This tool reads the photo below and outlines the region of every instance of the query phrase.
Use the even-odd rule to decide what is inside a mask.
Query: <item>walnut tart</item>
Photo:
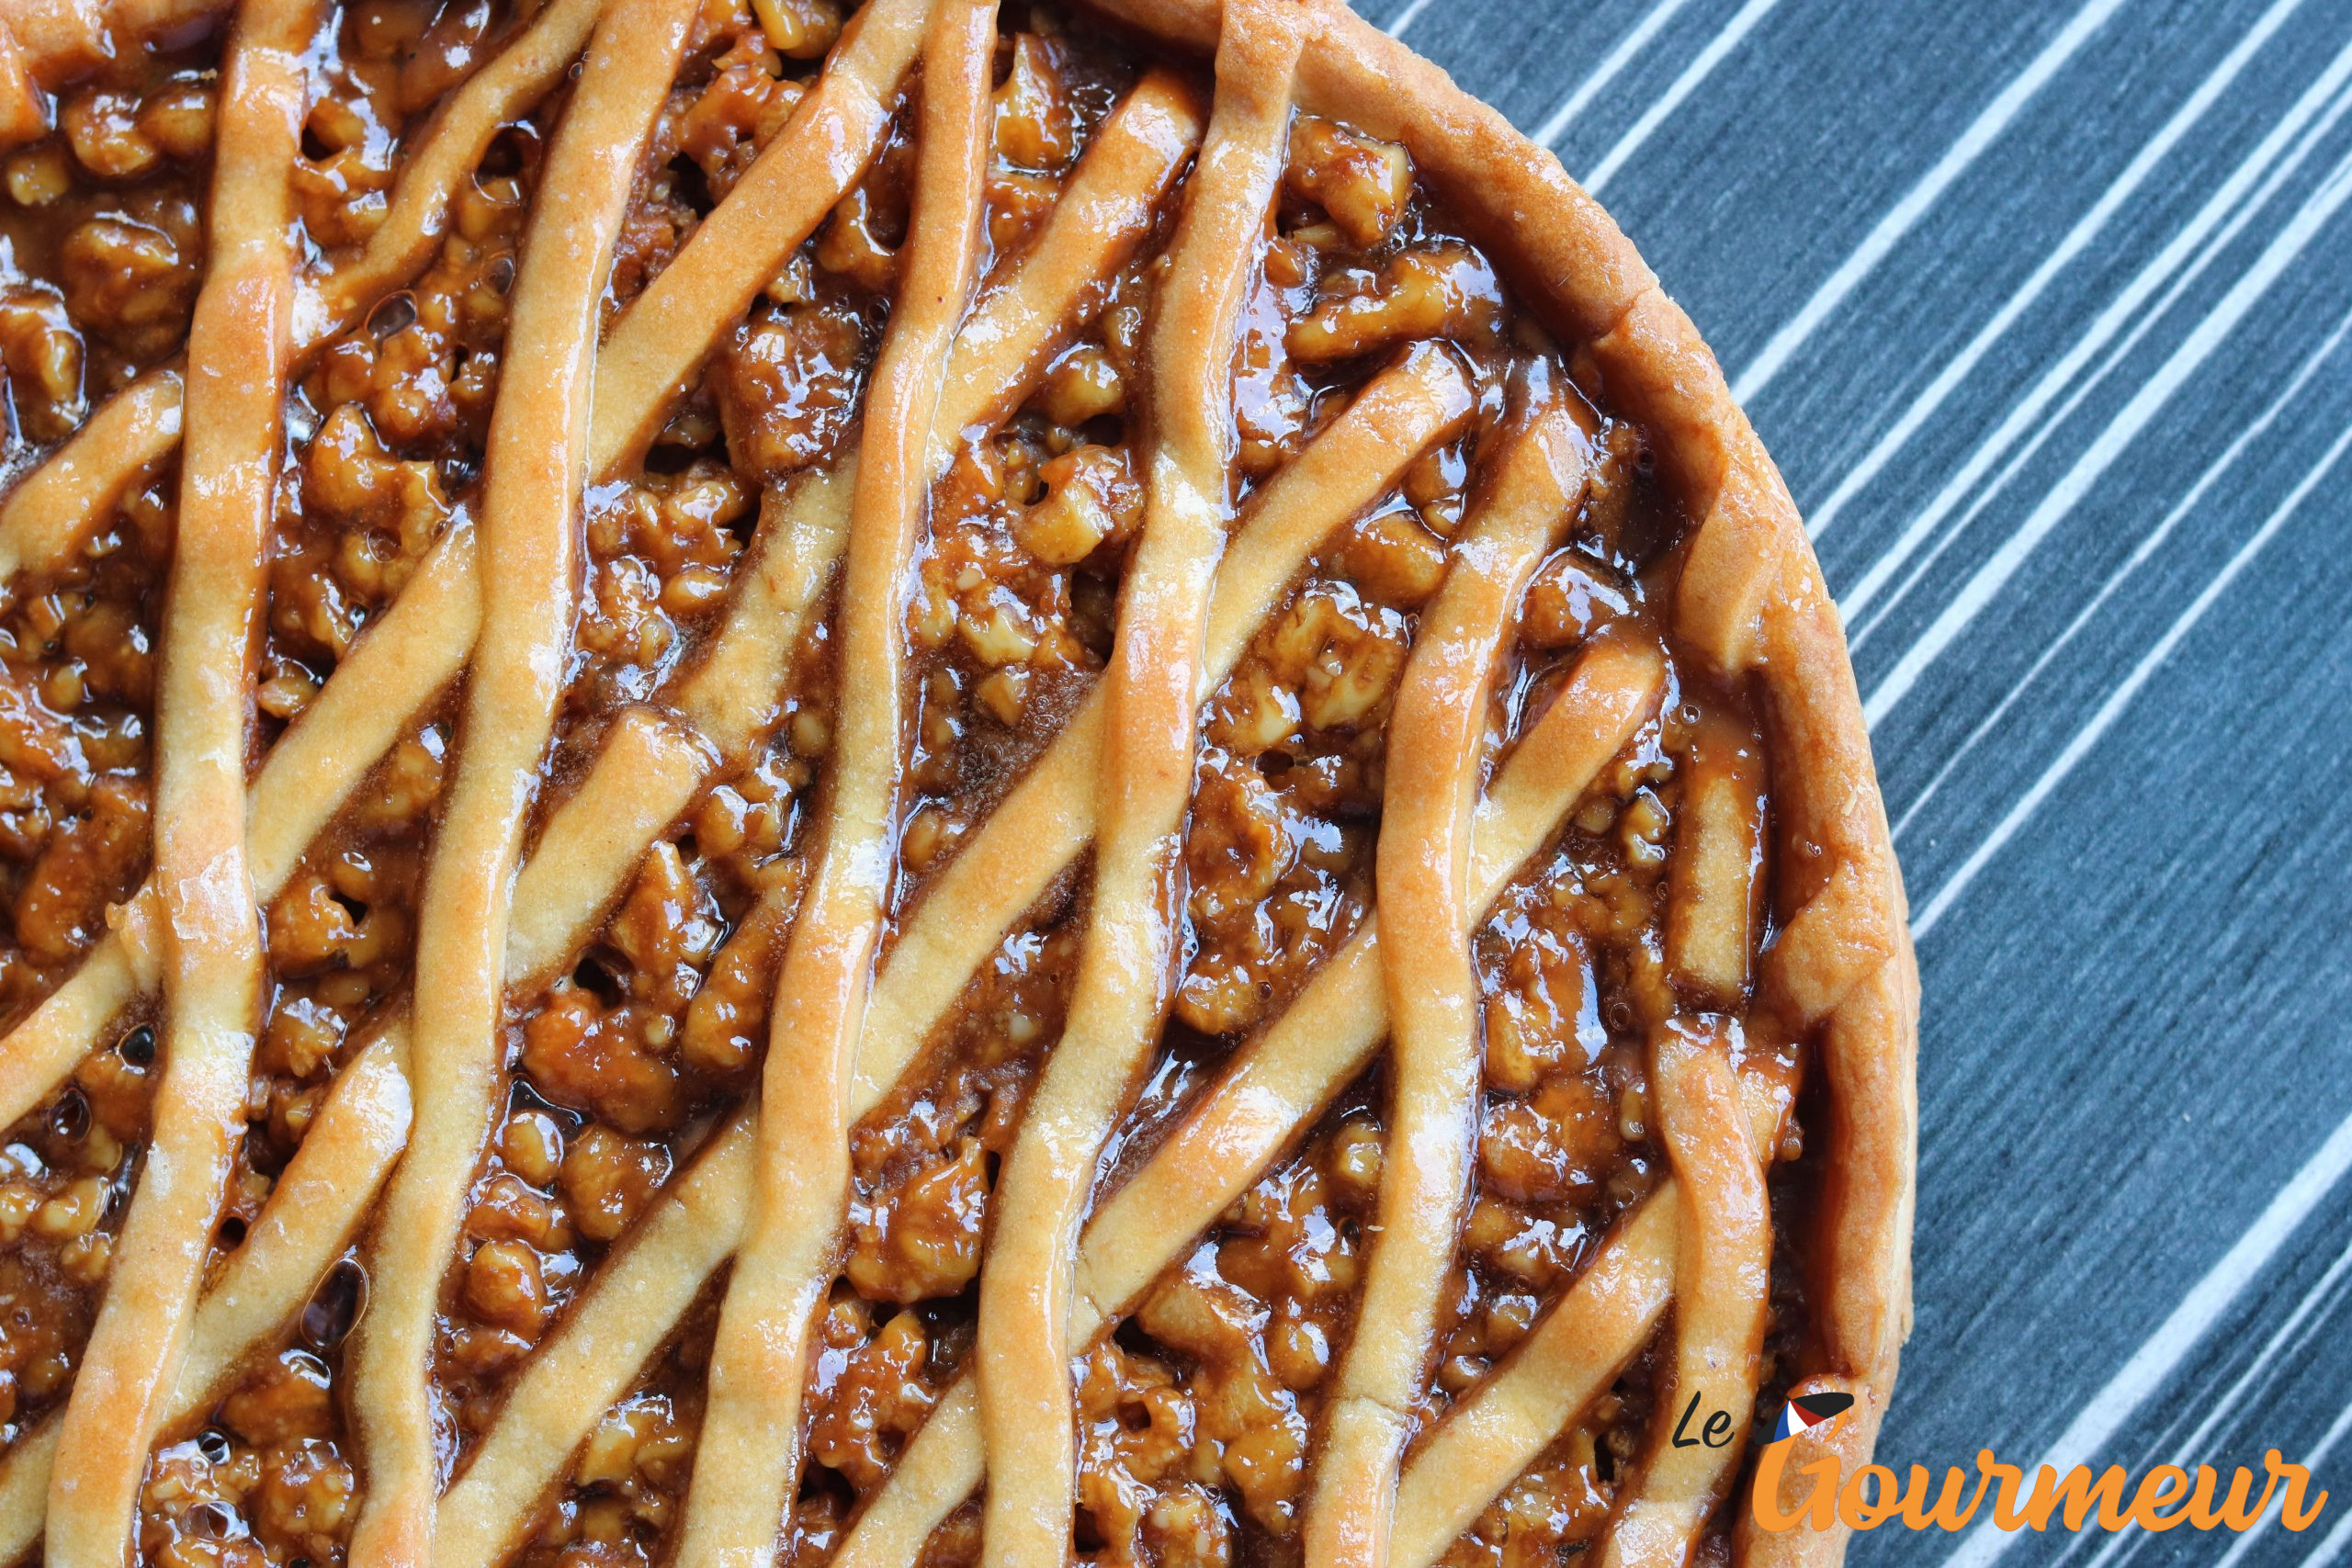
[[[13,0],[0,36],[0,1560],[189,1568],[1534,1566],[1831,1563],[1839,1536],[1758,1525],[1753,1480],[1792,1394],[1851,1400],[1791,1461],[1868,1459],[1907,1332],[1917,996],[1903,898],[1838,618],[1788,493],[1697,332],[1601,209],[1496,113],[1329,0]]]

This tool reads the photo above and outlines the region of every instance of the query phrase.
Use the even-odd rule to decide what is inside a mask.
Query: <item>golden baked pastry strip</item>
[[[1759,1355],[1765,1332],[1774,1239],[1762,1166],[1753,1145],[1732,1056],[1731,1030],[1713,1020],[1701,1027],[1672,1021],[1653,1032],[1649,1076],[1650,1100],[1678,1189],[1674,1330],[1660,1397],[1635,1472],[1621,1484],[1597,1562],[1616,1568],[1680,1560],[1727,1491],[1747,1451],[1746,1438],[1757,1395]],[[1714,1415],[1729,1416],[1729,1438],[1723,1447],[1675,1442],[1677,1416],[1695,1397],[1710,1431]]]
[[[408,1149],[389,1190],[370,1256],[397,1262],[370,1271],[379,1282],[356,1342],[354,1406],[371,1482],[350,1546],[354,1563],[416,1562],[429,1549],[437,1467],[429,1388],[435,1320],[444,1272],[431,1261],[453,1256],[469,1185],[494,1112],[503,1049],[505,933],[525,820],[552,732],[579,573],[576,513],[586,471],[588,412],[605,281],[642,150],[668,92],[693,12],[692,0],[616,0],[605,13],[547,160],[535,221],[515,279],[499,395],[488,435],[481,517],[481,620],[470,662],[455,765],[432,846],[419,909],[414,973],[431,977],[412,999],[410,1068],[417,1103]]]
[[[1149,69],[1097,130],[1036,239],[1008,276],[989,286],[959,339],[950,387],[933,430],[933,473],[943,472],[957,444],[978,432],[992,428],[1014,413],[1051,359],[1092,313],[1117,271],[1135,256],[1150,234],[1163,199],[1190,164],[1203,134],[1204,110],[1191,86],[1173,71]]]
[[[1416,1445],[1398,1493],[1390,1559],[1395,1568],[1426,1568],[1467,1530],[1497,1493],[1525,1470],[1613,1381],[1646,1343],[1675,1292],[1686,1201],[1677,1179],[1670,1177],[1620,1220],[1577,1280],[1514,1352]],[[1746,1074],[1738,1085],[1748,1151],[1760,1162],[1778,1141],[1785,1112],[1783,1098]]]
[[[543,1497],[602,1415],[634,1384],[645,1362],[740,1245],[751,1205],[755,1141],[753,1112],[748,1107],[729,1118],[644,1214],[567,1318],[522,1373],[469,1463],[442,1499],[435,1524],[434,1568],[492,1568],[521,1542]]]
[[[809,610],[847,536],[849,502],[857,483],[857,459],[848,457],[831,472],[798,479],[781,503],[795,525],[756,545],[726,621],[702,661],[678,685],[671,702],[696,733],[650,712],[635,717],[616,739],[637,756],[608,766],[604,761],[551,817],[517,889],[517,923],[510,939],[510,976],[519,985],[547,976],[571,959],[658,834],[691,802],[719,760],[741,761],[777,721],[786,672]],[[946,364],[923,457],[925,486],[936,480],[966,434],[991,430],[1023,402],[1048,363],[1092,314],[1101,289],[1145,241],[1159,197],[1183,165],[1201,130],[1188,96],[1172,90],[1173,78],[1147,76],[1106,119],[1035,242],[961,324]]]
[[[1651,433],[1663,472],[1693,519],[1690,548],[1674,599],[1677,633],[1721,671],[1772,671],[1769,740],[1789,761],[1776,799],[1796,805],[1805,837],[1823,846],[1821,886],[1804,886],[1781,914],[1784,934],[1764,959],[1767,998],[1786,998],[1800,1025],[1824,1019],[1864,983],[1882,988],[1867,1006],[1881,1024],[1904,1012],[1902,894],[1876,789],[1850,787],[1874,775],[1841,629],[1783,481],[1735,401],[1705,342],[1606,213],[1544,152],[1527,143],[1495,109],[1463,94],[1439,69],[1344,7],[1317,7],[1297,77],[1300,106],[1404,143],[1419,175],[1457,208],[1471,231],[1517,258],[1532,302],[1565,333],[1586,342],[1616,404]],[[1216,45],[1219,0],[1101,0],[1101,8],[1158,38],[1204,51]],[[1909,1222],[1895,1201],[1908,1179],[1889,1183],[1881,1160],[1867,1189],[1880,1197],[1874,1258],[1903,1250],[1888,1238]],[[1831,898],[1799,934],[1800,911],[1826,891]],[[1883,1064],[1886,1086],[1905,1076],[1896,1065]]]
[[[830,797],[822,819],[820,857],[786,942],[762,1076],[745,1230],[719,1314],[696,1463],[687,1498],[680,1555],[687,1562],[764,1562],[797,1483],[801,1399],[810,1327],[833,1275],[849,1193],[850,1080],[868,990],[897,872],[895,842],[902,782],[908,656],[905,608],[910,576],[928,517],[930,435],[955,338],[981,265],[986,169],[991,148],[990,70],[995,37],[995,0],[939,0],[925,40],[918,163],[904,270],[869,389],[835,638],[840,649]]]
[[[1771,465],[1722,391],[1711,357],[1596,208],[1555,199],[1545,164],[1419,64],[1338,11],[1313,10],[1299,96],[1404,138],[1436,186],[1483,179],[1477,150],[1497,151],[1491,186],[1470,203],[1467,229],[1498,234],[1531,268],[1616,399],[1621,390],[1659,449],[1660,469],[1698,519],[1676,602],[1676,636],[1726,677],[1753,671],[1779,792],[1783,768],[1792,773],[1772,828],[1822,852],[1779,878],[1772,914],[1781,938],[1759,961],[1752,948],[1762,921],[1753,873],[1762,847],[1761,811],[1751,806],[1756,735],[1701,736],[1689,757],[1674,853],[1676,899],[1666,934],[1669,976],[1684,998],[1736,1006],[1760,968],[1760,994],[1749,1025],[1813,1034],[1831,1093],[1827,1136],[1835,1156],[1817,1223],[1823,1351],[1865,1394],[1882,1397],[1903,1328],[1903,1238],[1908,1228],[1908,1015],[1914,1003],[1896,883],[1833,615]],[[659,777],[690,794],[716,764],[703,713],[685,725],[647,708],[625,716],[606,745],[607,780]],[[1724,1078],[1702,1050],[1673,1057],[1661,1038],[1656,1079],[1679,1072],[1686,1138],[1674,1139],[1662,1101],[1655,1117],[1676,1163],[1725,1180]],[[1672,1355],[1729,1356],[1763,1296],[1699,1258],[1679,1269],[1678,1320],[1696,1305]],[[1668,1543],[1719,1479],[1667,1464],[1631,1476],[1608,1551],[1639,1553],[1650,1535]],[[1111,0],[1111,6],[1172,36],[1218,39],[1216,9],[1194,0]],[[602,863],[564,878],[559,840],[546,863],[563,905],[583,904],[626,874],[630,856],[616,842]],[[1094,807],[1085,801],[1044,824],[1084,847]],[[647,802],[620,840],[650,839],[664,816]],[[136,936],[154,909],[149,900],[127,912],[124,930]],[[141,978],[130,958],[145,942],[116,953],[129,985]],[[552,928],[531,940],[547,954],[566,937]],[[1102,750],[1101,703],[1084,709]],[[892,976],[886,972],[873,1005],[884,1008]],[[773,722],[745,716],[747,737]],[[1035,859],[1068,865],[1048,844]],[[1526,231],[1540,212],[1552,232]]]
[[[1376,1565],[1385,1561],[1391,1506],[1412,1403],[1420,1392],[1470,1186],[1483,1065],[1479,985],[1468,942],[1487,904],[1470,885],[1470,850],[1491,696],[1514,637],[1526,582],[1577,514],[1589,471],[1587,438],[1573,412],[1577,398],[1536,367],[1518,390],[1527,404],[1482,464],[1481,498],[1452,550],[1444,581],[1421,620],[1390,714],[1376,876],[1383,930],[1381,975],[1390,1023],[1390,1109],[1374,1243],[1356,1322],[1326,1411],[1322,1454],[1304,1522],[1306,1562],[1317,1565]]]
[[[296,371],[385,295],[412,282],[430,263],[447,230],[449,207],[499,130],[546,96],[583,46],[603,0],[554,0],[516,38],[454,92],[407,158],[381,223],[356,256],[297,282],[292,309],[293,367]],[[183,363],[151,369],[96,411],[81,428],[0,501],[0,586],[13,585],[19,574],[51,571],[75,551],[139,479],[166,460],[180,439]]]
[[[650,707],[630,708],[613,725],[585,778],[549,814],[518,876],[505,961],[509,987],[529,995],[574,960],[599,916],[624,891],[652,844],[728,760],[738,760],[774,728],[792,652],[803,635],[848,540],[857,465],[848,460],[834,471],[810,474],[767,492],[752,546],[737,571],[737,592],[704,659],[672,694],[675,716]]]
[[[189,389],[178,535],[168,576],[158,687],[153,856],[162,928],[164,1063],[142,1171],[116,1247],[109,1282],[62,1416],[48,1502],[47,1552],[59,1562],[113,1562],[128,1554],[146,1452],[175,1383],[236,1151],[245,1131],[246,1082],[260,1021],[264,960],[245,846],[245,763],[253,652],[280,455],[295,259],[289,177],[310,87],[305,51],[318,23],[319,0],[245,0],[226,56],[215,151],[209,261],[188,337],[201,372]]]
[[[444,1506],[467,1521],[469,1550],[492,1555],[516,1536],[557,1471],[664,1337],[735,1243],[670,1220],[676,1205],[748,1205],[749,1185],[729,1187],[723,1200],[703,1182],[711,1167],[743,1156],[729,1152],[741,1130],[721,1134],[640,1222],[640,1236],[605,1264],[574,1312],[548,1339]],[[1092,833],[1091,772],[1100,756],[1099,710],[1087,705],[934,885],[884,964],[869,1005],[848,1108],[853,1120],[871,1111],[900,1079],[971,974],[1044,885],[1083,851]],[[1374,382],[1259,495],[1218,569],[1206,660],[1210,678],[1221,680],[1313,550],[1378,501],[1414,456],[1454,432],[1470,412],[1469,383],[1450,353],[1419,351]],[[1573,740],[1565,706],[1543,747],[1531,747],[1492,795],[1508,818],[1544,814],[1538,839],[1558,817],[1539,799],[1560,792],[1591,744]],[[1075,1313],[1089,1313],[1089,1254],[1080,1252]],[[1637,668],[1651,684],[1630,701],[1648,703],[1663,671],[1653,658]],[[573,1334],[592,1335],[601,1349],[592,1357],[573,1349]],[[992,868],[974,881],[954,880],[975,863]],[[1383,1026],[1375,1001],[1367,1056]],[[1302,1028],[1293,1050],[1319,1051]],[[893,1030],[876,1027],[887,1001]],[[1623,743],[1611,739],[1592,769]],[[963,968],[943,976],[939,964]]]
[[[1345,945],[1321,966],[1290,1008],[1238,1056],[1141,1168],[1097,1209],[1081,1241],[1072,1338],[1083,1343],[1131,1309],[1159,1276],[1314,1122],[1334,1098],[1372,1061],[1390,1026],[1381,982],[1383,938],[1376,907]],[[1657,645],[1611,635],[1590,648],[1552,706],[1530,725],[1492,781],[1476,819],[1468,881],[1476,908],[1488,908],[1523,862],[1538,851],[1604,766],[1655,711],[1668,670]],[[980,1483],[986,1472],[978,1404],[968,1377],[944,1396],[841,1549],[834,1568],[897,1568],[915,1561],[932,1530]],[[1490,1496],[1516,1472],[1481,1476]]]
[[[1068,1335],[1075,1248],[1102,1149],[1159,1039],[1168,1002],[1177,863],[1192,793],[1207,611],[1231,505],[1234,433],[1232,367],[1244,297],[1254,281],[1288,147],[1290,79],[1301,37],[1291,0],[1232,0],[1219,43],[1214,114],[1187,191],[1148,349],[1152,430],[1141,533],[1123,581],[1113,651],[1095,699],[1104,717],[1092,896],[1068,1021],[1035,1089],[994,1196],[997,1212],[979,1291],[975,1362],[991,1453],[984,1561],[1005,1565],[1056,1560],[1063,1552],[1077,1490]]]
[[[1715,709],[1702,713],[1684,767],[1671,875],[1666,948],[1668,976],[1681,993],[1714,1006],[1736,1010],[1749,993],[1761,915],[1765,818],[1765,761],[1759,735]]]
[[[395,1017],[342,1068],[300,1147],[243,1243],[228,1258],[192,1317],[185,1358],[160,1410],[160,1425],[167,1427],[211,1404],[243,1367],[302,1312],[325,1265],[347,1247],[365,1221],[369,1201],[403,1148],[411,1113],[407,1078],[400,1059],[406,1053],[405,1021]],[[41,1537],[62,1416],[54,1415],[0,1455],[0,1560],[17,1561]]]

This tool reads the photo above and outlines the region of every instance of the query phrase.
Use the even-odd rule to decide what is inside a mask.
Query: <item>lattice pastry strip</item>
[[[1216,105],[1173,244],[1149,350],[1154,446],[1148,458],[1143,529],[1124,581],[1113,657],[1098,692],[1104,728],[1092,906],[1069,1015],[999,1185],[995,1231],[980,1288],[976,1359],[999,1483],[988,1495],[987,1561],[1010,1565],[1059,1554],[1077,1491],[1073,1450],[1064,1432],[1070,1398],[1068,1333],[1075,1245],[1104,1142],[1156,1044],[1165,1012],[1172,942],[1170,881],[1191,794],[1208,604],[1230,503],[1234,441],[1231,368],[1244,297],[1253,277],[1287,147],[1290,77],[1301,42],[1295,12],[1281,0],[1235,0],[1219,43]]]
[[[754,1119],[747,1110],[729,1119],[645,1216],[561,1328],[522,1376],[469,1466],[442,1499],[436,1523],[435,1559],[447,1568],[489,1568],[514,1549],[544,1495],[602,1414],[628,1391],[647,1360],[741,1242],[753,1179]]]
[[[773,699],[802,622],[840,548],[854,466],[796,484],[775,520],[759,529],[736,601],[700,663],[681,682],[674,701],[700,735],[688,735],[654,715],[623,727],[620,755],[599,759],[588,780],[560,807],[547,831],[594,854],[591,863],[536,855],[524,870],[508,960],[513,979],[524,983],[564,962],[653,838],[702,784],[716,759],[738,759],[773,721]],[[949,366],[930,461],[935,475],[951,455],[945,434],[992,425],[1017,402],[1075,327],[1091,297],[1143,240],[1159,195],[1181,167],[1200,130],[1187,95],[1170,75],[1148,76],[1112,115],[1079,165],[1046,231],[968,322]],[[460,512],[382,619],[366,631],[255,777],[250,817],[255,891],[272,899],[311,843],[408,722],[458,673],[479,624],[473,525]],[[0,1046],[0,1114],[12,1121],[49,1098],[153,976],[151,894],[143,889],[76,973]],[[542,82],[566,37],[539,38],[563,10],[552,6],[526,39],[461,88],[429,146],[452,145],[452,123],[489,121],[522,95],[489,96],[475,90],[506,76]],[[793,141],[822,133],[820,122],[797,122],[763,158],[788,157]],[[396,224],[418,176],[413,171],[386,225]]]
[[[1240,1059],[1155,1156],[1095,1214],[1080,1249],[1075,1336],[1082,1339],[1125,1309],[1184,1246],[1248,1186],[1370,1059],[1387,1027],[1377,985],[1379,942],[1376,917],[1320,971],[1295,1005]],[[740,1213],[748,1187],[748,1134],[740,1121],[719,1134],[556,1337],[444,1504],[444,1529],[455,1518],[486,1562],[516,1532],[548,1477],[673,1326],[735,1241],[718,1216]],[[1473,874],[1483,900],[1491,900],[1655,705],[1666,666],[1655,650],[1620,640],[1599,645],[1499,772],[1480,810]],[[843,1565],[910,1562],[933,1527],[978,1483],[982,1470],[976,1393],[967,1377],[943,1401],[844,1546]],[[1487,1487],[1500,1486],[1508,1472],[1483,1472]]]
[[[846,536],[848,499],[858,481],[854,456],[830,472],[808,477],[781,502],[790,526],[763,530],[737,600],[701,662],[678,684],[673,705],[697,733],[687,735],[658,716],[644,716],[617,739],[634,755],[599,761],[579,790],[556,809],[517,889],[518,921],[510,939],[509,974],[519,984],[544,977],[577,953],[595,916],[616,893],[657,835],[708,780],[715,760],[740,761],[775,724],[776,697],[807,616]],[[1033,388],[1046,361],[1077,331],[1097,290],[1129,258],[1149,227],[1155,197],[1178,170],[1199,131],[1182,97],[1148,77],[1113,112],[1076,169],[1044,232],[964,322],[948,358],[924,460],[925,483],[934,482],[952,457],[956,435],[994,428]]]
[[[1382,971],[1391,1022],[1392,1111],[1379,1196],[1379,1240],[1373,1248],[1363,1302],[1331,1403],[1304,1540],[1309,1563],[1380,1563],[1409,1407],[1419,1388],[1465,1199],[1480,1080],[1479,985],[1467,943],[1481,908],[1469,886],[1470,844],[1487,714],[1527,581],[1576,513],[1589,474],[1587,445],[1568,391],[1540,373],[1521,389],[1529,404],[1488,459],[1479,510],[1464,524],[1444,581],[1418,632],[1391,716],[1377,880],[1385,931]]]
[[[876,0],[855,16],[817,86],[798,107],[786,131],[699,227],[694,238],[614,324],[599,357],[590,450],[592,470],[605,473],[651,440],[670,399],[787,257],[825,216],[873,158],[890,125],[892,91],[914,57],[936,0]]]
[[[672,809],[645,812],[638,832],[615,834],[606,807],[624,799],[640,809],[649,793],[682,803],[706,774],[714,754],[740,753],[762,724],[798,624],[839,545],[851,468],[801,484],[755,541],[747,580],[707,658],[683,684],[679,705],[705,733],[683,738],[625,723],[582,787],[559,811],[516,886],[526,915],[509,944],[512,974],[523,979],[561,962]],[[471,527],[462,516],[389,614],[359,644],[257,778],[253,806],[258,890],[271,896],[367,764],[454,670],[474,631]],[[967,425],[1020,395],[995,378],[1009,369],[1033,377],[1104,271],[1121,263],[1148,220],[1150,193],[1170,175],[1192,133],[1181,99],[1161,87],[1132,95],[1078,169],[1066,209],[991,299],[955,357],[940,408],[943,429]],[[134,995],[142,977],[120,953],[129,936],[131,960],[144,961],[143,897],[79,975],[12,1038],[6,1066],[28,1105],[45,1098]],[[585,861],[562,853],[566,821],[597,842],[598,855]],[[315,1279],[328,1259],[322,1254],[302,1270]]]
[[[179,533],[168,586],[158,718],[154,857],[163,913],[165,1066],[142,1175],[122,1230],[122,1249],[59,1430],[46,1532],[48,1550],[62,1562],[114,1562],[126,1554],[145,1451],[179,1372],[204,1265],[244,1122],[245,1081],[260,1021],[261,939],[246,863],[243,779],[252,649],[280,447],[294,265],[288,176],[309,86],[302,52],[317,23],[316,0],[252,0],[242,8],[228,58],[216,151],[210,262],[188,342],[204,372],[190,391]]]
[[[1093,836],[1103,719],[1099,696],[1090,696],[909,915],[875,989],[859,1069],[859,1102],[869,1107],[888,1093],[1012,924],[1084,850]],[[1378,502],[1418,455],[1459,431],[1472,411],[1472,388],[1459,363],[1446,350],[1421,344],[1362,389],[1344,412],[1254,495],[1218,568],[1204,647],[1203,682],[1221,685],[1312,551]]]
[[[1621,1493],[1600,1551],[1609,1568],[1680,1559],[1727,1490],[1741,1458],[1757,1393],[1758,1360],[1765,1330],[1773,1239],[1770,1206],[1725,1032],[1720,1026],[1702,1032],[1668,1023],[1653,1037],[1650,1079],[1653,1100],[1678,1182],[1674,1339],[1668,1380],[1637,1472]],[[1730,1416],[1729,1441],[1722,1448],[1674,1443],[1675,1413],[1702,1392],[1709,1409]]]
[[[376,1271],[382,1281],[357,1342],[356,1399],[371,1482],[351,1547],[354,1562],[416,1562],[429,1548],[436,1472],[427,1381],[440,1271],[418,1261],[450,1256],[497,1090],[504,978],[502,961],[515,865],[532,789],[552,731],[560,667],[571,636],[578,548],[574,514],[586,464],[588,412],[604,285],[641,149],[666,95],[693,10],[687,0],[621,0],[605,12],[551,150],[539,194],[540,213],[516,277],[501,391],[490,431],[481,525],[482,622],[471,660],[456,772],[435,838],[419,918],[416,973],[432,976],[413,1000],[411,1067],[418,1101],[413,1130],[370,1251],[399,1264]]]
[[[1396,1568],[1425,1568],[1468,1529],[1504,1481],[1520,1473],[1608,1387],[1647,1341],[1675,1293],[1684,1243],[1680,1217],[1689,1209],[1677,1179],[1669,1179],[1621,1221],[1576,1282],[1510,1358],[1461,1403],[1417,1448],[1399,1491],[1391,1560]],[[1781,1094],[1745,1074],[1737,1083],[1749,1153],[1760,1162],[1779,1140],[1787,1110]]]
[[[470,520],[459,516],[386,615],[361,637],[314,701],[271,751],[253,781],[246,811],[249,865],[257,901],[267,902],[283,887],[311,844],[405,726],[457,675],[481,620]],[[158,983],[160,887],[152,878],[128,903],[75,974],[0,1043],[0,1116],[13,1122],[47,1100],[100,1042],[108,1026]]]
[[[758,1561],[768,1553],[796,1474],[802,1374],[812,1321],[830,1279],[848,1197],[850,1078],[894,874],[892,844],[903,763],[907,581],[927,513],[929,438],[953,344],[980,265],[995,0],[941,0],[928,31],[911,240],[897,302],[870,389],[842,597],[837,744],[821,858],[786,947],[763,1077],[746,1230],[723,1303],[712,1358],[701,1455],[688,1496],[682,1554],[693,1561]]]

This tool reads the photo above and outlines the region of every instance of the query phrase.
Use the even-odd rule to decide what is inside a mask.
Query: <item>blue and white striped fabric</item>
[[[2352,1561],[2352,5],[2346,0],[1358,0],[1538,139],[1599,193],[1711,341],[1805,513],[1845,615],[1911,896],[1924,984],[1917,1326],[1880,1457],[1894,1466],[1969,1464],[1984,1446],[2011,1462],[2255,1465],[2276,1446],[2336,1498],[2305,1534],[1874,1535],[1856,1541],[1854,1562],[2310,1564]]]

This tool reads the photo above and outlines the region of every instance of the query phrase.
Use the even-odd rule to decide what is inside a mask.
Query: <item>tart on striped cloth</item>
[[[1906,1331],[1917,993],[1900,889],[1838,622],[1787,493],[1690,322],[1559,165],[1410,53],[1326,0],[24,0],[0,18],[0,347],[9,416],[0,504],[0,1558],[169,1564],[1497,1564],[1829,1562],[1837,1536],[1762,1531],[1747,1503],[1759,1449],[1790,1393],[1850,1394],[1849,1416],[1791,1440],[1857,1465],[1869,1454]]]

